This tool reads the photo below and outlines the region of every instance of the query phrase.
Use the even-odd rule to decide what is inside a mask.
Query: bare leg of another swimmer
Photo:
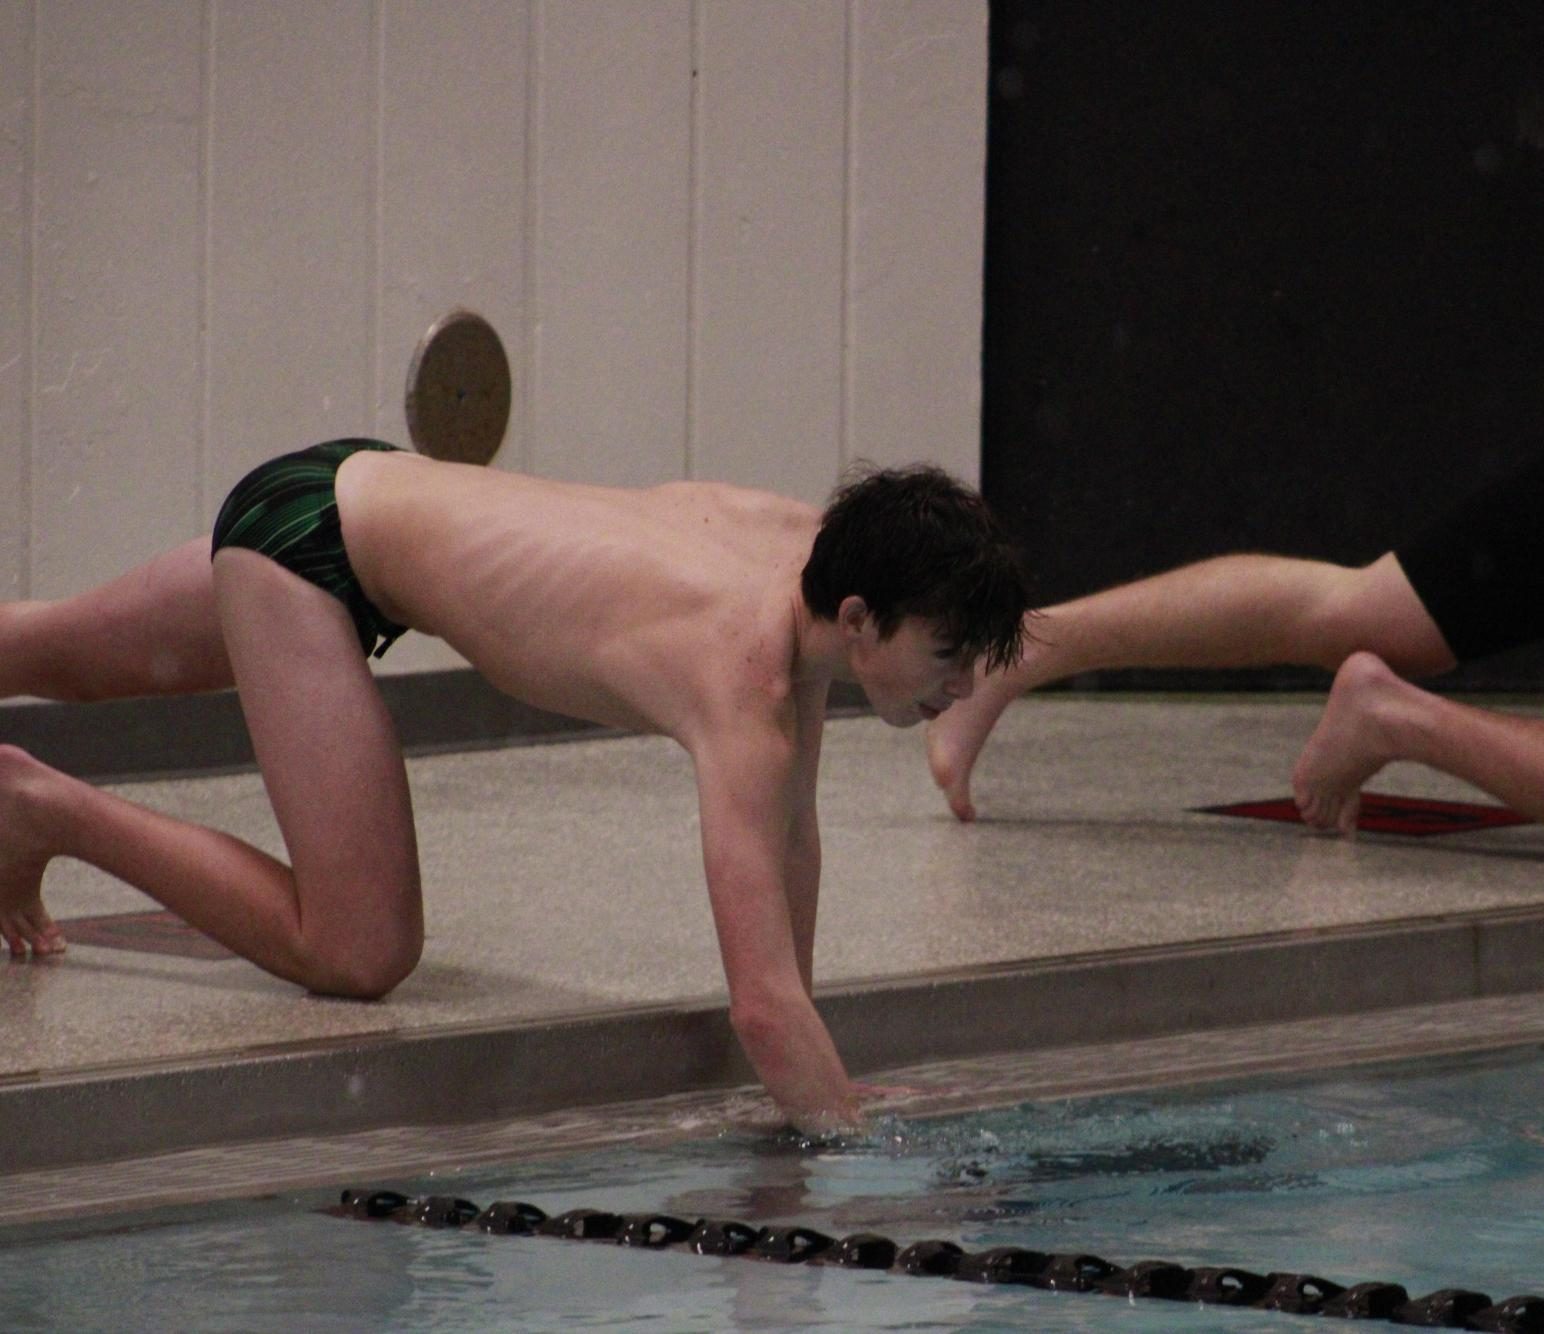
[[[1361,651],[1347,659],[1337,675],[1324,715],[1293,770],[1294,796],[1307,824],[1350,834],[1356,826],[1361,787],[1384,766],[1397,760],[1416,762],[1461,778],[1531,818],[1544,821],[1544,720],[1482,710],[1430,693],[1402,679],[1375,655]]]
[[[185,543],[101,587],[64,599],[0,603],[0,699],[24,695],[63,701],[90,701],[140,696],[194,693],[230,687],[232,676],[216,609],[208,536]]]
[[[976,818],[969,783],[978,755],[1002,712],[1025,692],[1085,671],[1138,667],[1223,668],[1300,664],[1335,670],[1354,650],[1371,649],[1408,675],[1421,676],[1451,669],[1456,660],[1391,552],[1364,568],[1349,568],[1318,561],[1248,554],[1218,557],[1057,606],[1027,620],[1030,642],[1019,666],[978,678],[973,695],[955,704],[928,727],[928,757],[932,774],[958,819]]]

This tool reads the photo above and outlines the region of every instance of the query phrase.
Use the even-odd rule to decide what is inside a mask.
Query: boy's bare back
[[[710,701],[755,690],[768,704],[787,698],[796,648],[800,572],[819,524],[819,511],[795,501],[718,484],[672,483],[645,490],[623,490],[557,482],[463,465],[430,464],[410,454],[354,455],[339,472],[337,494],[350,559],[366,592],[388,617],[445,639],[498,688],[535,706],[610,725],[671,735],[688,747]]]

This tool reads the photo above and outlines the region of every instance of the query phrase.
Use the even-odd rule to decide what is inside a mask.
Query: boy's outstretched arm
[[[795,740],[770,722],[759,726],[747,723],[695,749],[706,878],[729,992],[731,1023],[754,1069],[779,1109],[802,1130],[818,1132],[858,1126],[862,1123],[856,1092],[808,993],[806,975],[813,934],[814,884],[789,885],[788,871],[804,859],[790,854],[796,837],[809,838],[813,809],[806,803],[806,781]]]

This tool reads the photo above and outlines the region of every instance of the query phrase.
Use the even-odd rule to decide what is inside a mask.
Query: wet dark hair
[[[907,615],[933,621],[959,653],[983,657],[988,669],[1010,665],[1020,658],[1024,641],[1023,617],[1029,609],[1028,581],[1019,551],[979,494],[938,467],[921,464],[887,470],[859,464],[832,495],[800,580],[804,601],[815,616],[834,621],[845,597],[859,595],[873,615],[881,638],[892,636]]]

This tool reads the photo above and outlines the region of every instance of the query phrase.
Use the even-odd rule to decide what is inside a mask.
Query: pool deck
[[[1004,1098],[1544,1040],[1544,827],[1529,825],[1427,836],[1314,837],[1298,826],[1205,813],[1197,808],[1287,795],[1290,766],[1319,713],[1310,696],[1054,694],[1021,701],[1005,716],[977,772],[978,824],[955,823],[929,781],[919,731],[897,732],[865,716],[831,721],[820,789],[825,870],[816,965],[819,1000],[850,1067],[864,1074],[910,1067],[916,1106],[947,1104],[960,1061],[994,1074]],[[411,1169],[424,1171],[575,1143],[588,1135],[676,1133],[723,1116],[766,1117],[725,1022],[722,981],[700,868],[694,784],[686,756],[659,738],[617,737],[417,757],[409,761],[426,887],[428,941],[420,969],[383,1003],[314,999],[185,933],[136,918],[155,904],[75,862],[51,867],[46,899],[74,940],[64,959],[0,966],[0,1223]],[[254,773],[118,784],[126,796],[282,850]],[[1375,780],[1375,791],[1472,802],[1486,799],[1441,776],[1398,765]]]

